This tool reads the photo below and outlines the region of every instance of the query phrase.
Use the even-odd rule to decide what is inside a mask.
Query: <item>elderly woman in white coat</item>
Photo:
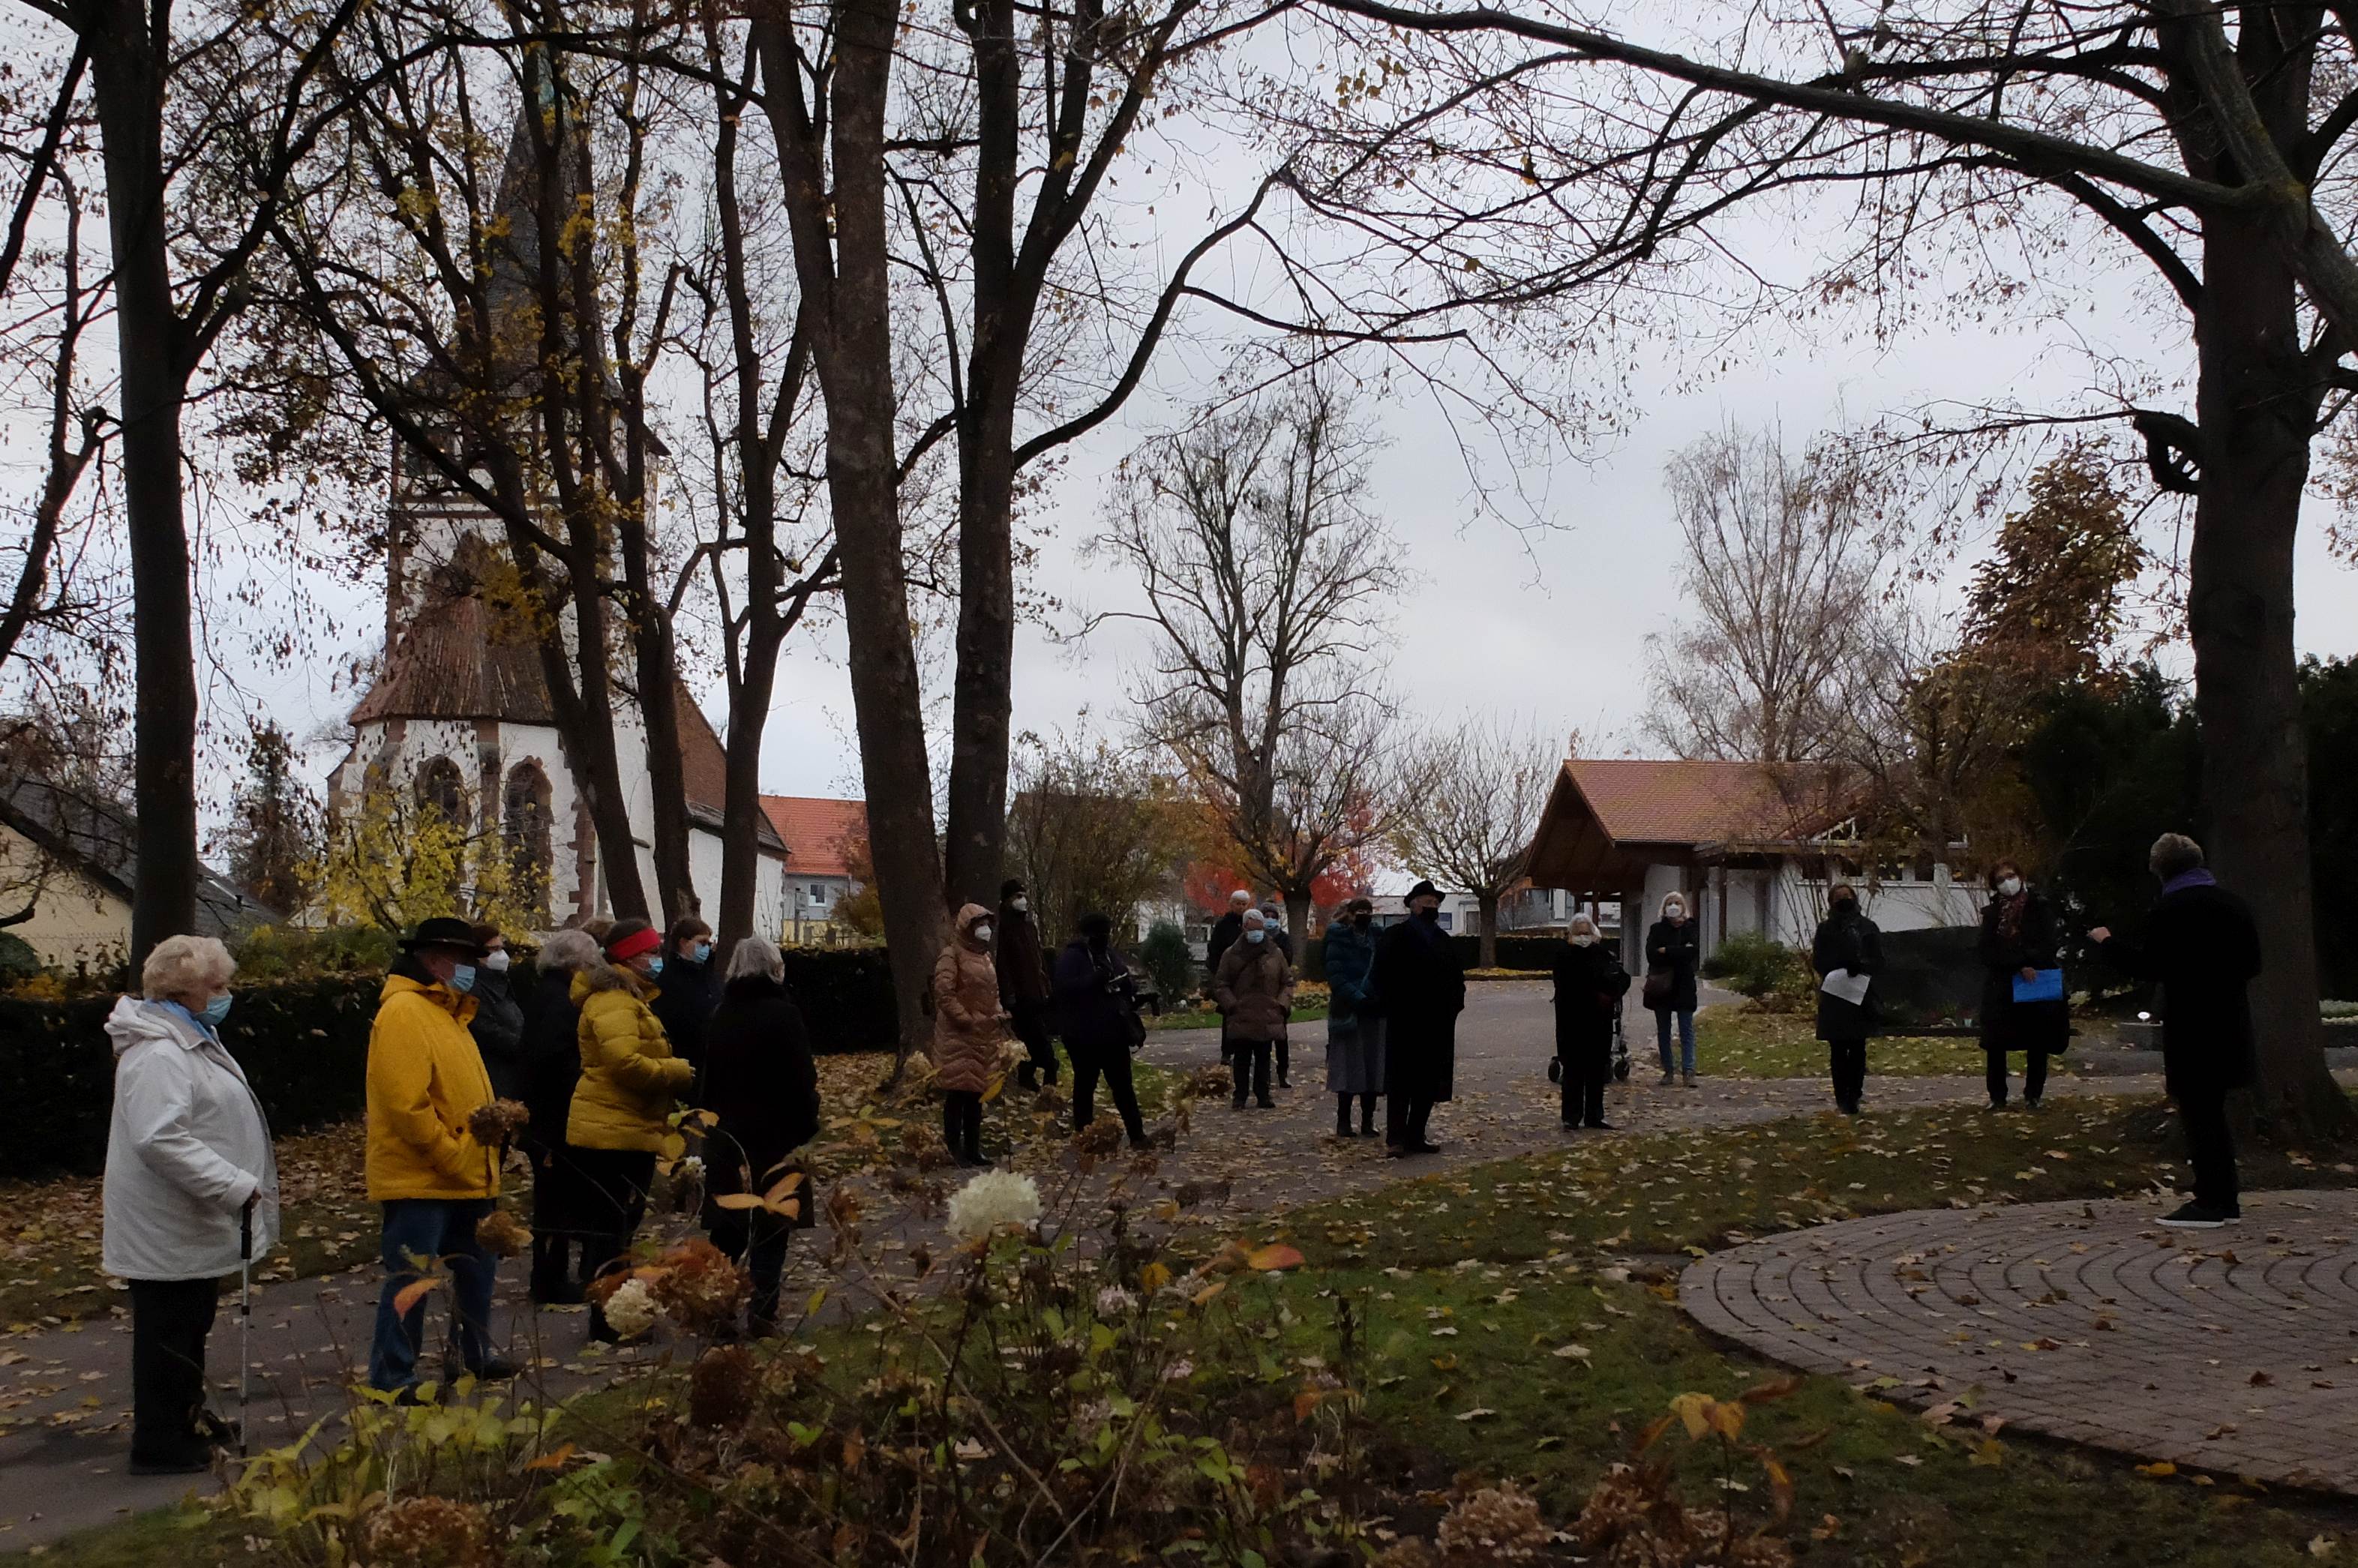
[[[277,1179],[271,1138],[260,1103],[220,1037],[235,963],[220,941],[182,935],[159,943],[143,966],[141,998],[122,997],[105,1022],[117,1059],[103,1191],[103,1267],[127,1283],[132,1308],[134,1419],[130,1472],[142,1475],[193,1473],[210,1467],[211,1445],[204,1418],[206,1340],[215,1317],[219,1280],[241,1268],[242,1225],[250,1222],[252,1256],[259,1258],[277,1237]]]

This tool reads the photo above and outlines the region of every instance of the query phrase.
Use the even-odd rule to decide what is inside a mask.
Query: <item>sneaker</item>
[[[2040,1107],[2042,1097],[2027,1095],[2022,1102],[2025,1109],[2036,1111]]]
[[[1601,1118],[1596,1119],[1587,1121],[1584,1123],[1585,1127],[1590,1130],[1613,1130],[1616,1127],[1608,1120]]]
[[[2240,1219],[2239,1208],[2212,1208],[2191,1201],[2160,1219],[2162,1226],[2179,1228],[2216,1228]]]
[[[1561,1125],[1564,1130],[1577,1130],[1583,1124],[1577,1120],[1568,1118],[1561,1119]]]

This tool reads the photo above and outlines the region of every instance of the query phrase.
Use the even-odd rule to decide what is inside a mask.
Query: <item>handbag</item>
[[[1669,1004],[1675,978],[1671,971],[1657,969],[1648,973],[1643,983],[1642,995],[1643,1004],[1649,1008],[1659,1010]]]
[[[2064,1000],[2063,974],[2060,968],[2037,970],[2035,979],[2026,980],[2017,973],[2012,979],[2012,1000],[2017,1003],[2059,1002]]]

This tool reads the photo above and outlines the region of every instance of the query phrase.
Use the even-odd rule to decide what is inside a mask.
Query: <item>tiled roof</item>
[[[490,719],[544,725],[554,723],[553,708],[534,644],[516,630],[499,624],[490,606],[476,593],[432,596],[416,612],[398,643],[389,651],[384,670],[350,717],[355,725],[396,719]]]
[[[52,781],[34,772],[0,763],[0,821],[23,835],[56,862],[73,868],[128,902],[138,876],[138,828],[136,814],[126,806]],[[232,938],[279,917],[212,871],[200,865],[193,935]]]
[[[1731,840],[1787,838],[1817,829],[1826,822],[1832,769],[1806,764],[1769,766],[1744,762],[1570,759],[1563,764],[1565,778],[1575,787],[1607,836],[1617,843],[1702,844]]]
[[[831,798],[764,795],[761,798],[766,816],[786,845],[788,873],[846,878],[853,874],[848,860],[849,849],[865,841],[868,830],[864,801]]]

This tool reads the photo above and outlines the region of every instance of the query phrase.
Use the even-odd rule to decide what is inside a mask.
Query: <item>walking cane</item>
[[[237,1433],[238,1454],[241,1459],[247,1455],[250,1366],[249,1343],[251,1311],[251,1274],[254,1204],[250,1202],[241,1210],[241,1272],[239,1379],[239,1411]]]

